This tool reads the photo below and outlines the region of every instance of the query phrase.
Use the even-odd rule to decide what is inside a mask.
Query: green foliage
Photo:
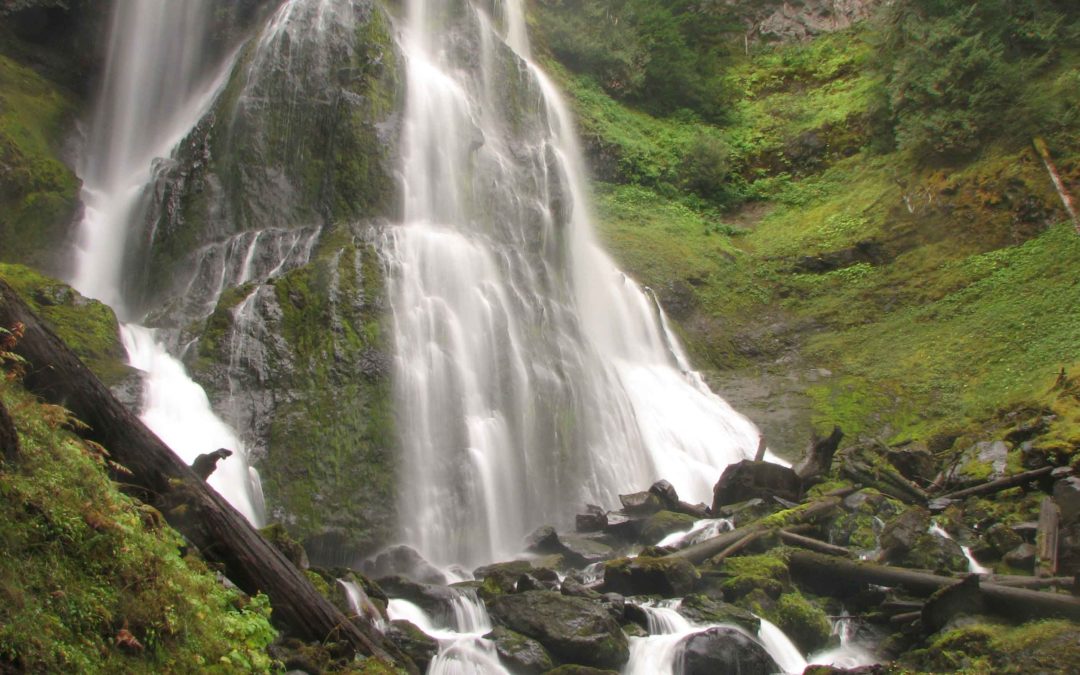
[[[225,587],[197,557],[180,555],[184,540],[134,500],[120,494],[104,473],[105,453],[100,447],[83,441],[64,428],[74,423],[66,410],[36,402],[14,382],[0,381],[0,398],[11,413],[19,433],[22,451],[17,465],[0,471],[0,640],[0,669],[31,672],[107,672],[148,673],[192,671],[230,673],[269,672],[272,664],[265,650],[276,634],[268,621],[270,609],[265,596],[249,598]],[[139,645],[125,640],[125,630]]]
[[[1018,90],[1056,57],[1058,46],[1075,40],[1078,30],[1076,9],[1038,0],[992,0],[976,3],[959,0],[905,0],[889,6],[881,62],[897,143],[921,160],[954,160],[973,154],[990,135],[1038,120],[1039,112],[1012,107]],[[1029,129],[1030,136],[1041,130]]]
[[[58,159],[56,151],[66,124],[72,113],[72,103],[69,96],[28,68],[0,54],[0,260],[46,266],[55,262],[54,250],[63,239],[77,206],[78,181],[73,172]]]

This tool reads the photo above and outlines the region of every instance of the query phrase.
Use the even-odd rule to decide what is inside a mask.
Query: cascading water
[[[452,602],[452,615],[449,627],[440,625],[418,607],[410,602],[398,599],[390,599],[387,613],[392,620],[407,620],[439,642],[439,653],[427,668],[427,675],[509,675],[509,671],[501,665],[494,644],[483,636],[491,632],[492,626],[485,606],[472,592],[458,591]]]
[[[622,274],[594,242],[581,158],[568,111],[548,78],[529,60],[521,0],[500,2],[503,30],[496,30],[485,13],[469,4],[409,0],[400,43],[408,62],[403,149],[403,222],[386,233],[384,243],[397,353],[395,377],[404,445],[400,513],[406,540],[438,563],[481,563],[515,552],[528,529],[544,523],[564,523],[583,502],[614,503],[618,493],[665,477],[691,500],[705,500],[724,465],[751,455],[758,443],[757,429],[709,390],[687,366],[678,344],[663,324],[657,308],[637,284]]]
[[[219,63],[209,63],[205,39],[214,4],[208,0],[173,2],[121,0],[114,6],[104,87],[88,141],[86,159],[79,173],[84,181],[83,198],[86,209],[76,253],[76,267],[72,284],[82,293],[110,304],[125,321],[133,318],[125,301],[124,263],[131,226],[145,215],[146,197],[156,159],[168,155],[200,117],[204,115],[231,70],[232,58]],[[222,446],[234,451],[234,457],[222,463],[209,482],[253,523],[261,521],[260,493],[246,464],[243,448],[231,429],[214,414],[203,390],[187,376],[182,365],[171,356],[152,331],[134,323],[122,325],[122,337],[132,365],[146,373],[142,420],[186,461]]]

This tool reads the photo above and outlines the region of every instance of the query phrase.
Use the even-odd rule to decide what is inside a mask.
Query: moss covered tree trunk
[[[274,622],[296,636],[309,641],[343,640],[360,652],[411,666],[411,662],[370,628],[352,623],[311,585],[308,579],[284,555],[258,534],[248,521],[216,492],[210,488],[131,412],[116,400],[109,391],[49,328],[39,321],[10,286],[0,280],[0,325],[9,326],[22,322],[26,330],[16,352],[29,363],[24,382],[28,390],[50,402],[65,406],[90,426],[85,435],[108,449],[113,459],[132,473],[123,477],[123,485],[137,497],[161,510],[170,524],[197,546],[205,558],[224,565],[227,576],[247,593],[263,592],[271,598]]]

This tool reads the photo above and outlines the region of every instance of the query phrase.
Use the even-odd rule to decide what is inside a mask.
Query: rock
[[[623,511],[614,511],[607,514],[607,524],[604,528],[605,533],[624,541],[631,542],[635,542],[638,540],[644,521],[642,516],[633,516],[627,512]]]
[[[562,582],[560,592],[564,595],[574,597],[578,597],[595,600],[602,598],[602,594],[582,584],[571,577],[567,577]]]
[[[977,546],[973,547],[973,553],[981,559],[992,560],[1000,559],[1007,553],[1023,543],[1022,537],[1004,523],[996,523],[987,530],[983,535]]]
[[[625,619],[627,603],[622,595],[612,592],[603,593],[599,601],[599,605],[605,609],[616,621],[622,623]]]
[[[683,558],[653,558],[640,556],[636,558],[624,558],[608,562],[604,568],[604,579],[603,588],[608,591],[631,595],[660,595],[664,597],[675,597],[684,595],[692,591],[700,575],[693,565]]]
[[[307,570],[310,566],[307,554],[302,545],[292,538],[280,523],[274,523],[259,530],[259,533],[284,554],[287,559],[300,570]]]
[[[644,516],[652,514],[662,509],[664,505],[660,498],[650,492],[647,491],[618,496],[625,512],[630,515]]]
[[[760,619],[750,612],[732,604],[717,600],[702,594],[692,594],[686,596],[678,608],[678,613],[694,623],[703,624],[732,624],[737,625],[752,633],[756,634],[760,627]]]
[[[551,669],[554,664],[546,649],[537,641],[501,626],[497,626],[486,637],[494,642],[501,661],[513,672],[523,675],[531,675],[543,673]]]
[[[575,521],[575,527],[578,532],[595,532],[602,531],[608,524],[607,512],[600,507],[595,505],[586,505],[586,514],[577,514]]]
[[[582,567],[616,557],[614,549],[594,534],[566,534],[561,536],[562,552],[568,563],[576,567]]]
[[[736,528],[772,514],[780,509],[779,505],[771,500],[767,500],[760,498],[756,498],[724,506],[717,513],[718,517],[728,518]]]
[[[554,669],[548,671],[543,675],[619,675],[617,671],[612,670],[595,668],[572,664],[560,666]]]
[[[651,515],[642,526],[641,535],[643,542],[654,544],[659,542],[668,535],[677,532],[690,530],[693,526],[696,519],[688,515],[667,510]]]
[[[682,656],[681,672],[685,675],[716,675],[722,673],[736,673],[740,675],[769,675],[782,670],[759,643],[736,628],[715,627],[690,636],[680,643],[683,651]]]
[[[656,496],[660,501],[663,507],[673,511],[678,509],[680,502],[677,492],[672,484],[666,480],[660,480],[655,483],[649,488],[648,492]]]
[[[1053,488],[1053,499],[1060,509],[1062,526],[1068,526],[1080,520],[1080,477],[1070,476],[1055,482]]]
[[[426,672],[430,663],[438,653],[439,645],[437,641],[426,634],[409,621],[395,620],[390,623],[385,632],[385,637],[393,643],[415,663],[421,672]]]
[[[931,533],[925,533],[917,539],[915,546],[900,557],[897,561],[902,565],[915,568],[931,570],[939,573],[958,572],[966,572],[968,568],[968,561],[959,544],[952,539]]]
[[[364,571],[371,576],[376,578],[397,575],[406,577],[422,584],[446,585],[447,580],[444,574],[428,562],[416,551],[409,546],[399,545],[386,549],[380,553],[371,561],[366,561],[364,565]]]
[[[445,586],[418,583],[403,576],[390,576],[378,579],[377,583],[390,597],[403,599],[413,603],[434,617],[453,617],[453,601],[458,597],[459,592]]]
[[[1032,544],[1024,543],[1004,555],[1003,559],[1005,563],[1017,569],[1029,572],[1033,571],[1036,557],[1036,549]]]
[[[503,562],[479,567],[474,570],[473,574],[476,579],[481,580],[494,575],[504,575],[516,578],[522,574],[531,573],[534,569],[532,563],[526,560],[517,560],[515,561]]]
[[[628,642],[618,624],[605,609],[590,601],[549,591],[530,591],[523,593],[499,597],[492,603],[491,612],[493,617],[505,627],[538,641],[554,656],[561,661],[603,668],[620,668],[629,658]]]
[[[718,514],[723,506],[740,502],[755,498],[768,498],[774,496],[793,501],[799,500],[801,496],[801,482],[798,476],[792,469],[768,462],[755,462],[748,459],[727,467],[714,488],[713,512]]]
[[[918,507],[913,507],[906,510],[886,524],[880,536],[880,543],[883,559],[890,560],[898,559],[914,548],[919,538],[927,532],[930,522],[930,513],[925,509]]]
[[[901,475],[910,480],[918,482],[931,483],[938,471],[938,467],[933,455],[925,444],[919,443],[910,443],[904,446],[889,449],[886,454],[886,458],[897,470]]]
[[[556,554],[562,552],[562,545],[556,532],[552,526],[541,526],[526,537],[526,550],[530,552],[542,554]]]

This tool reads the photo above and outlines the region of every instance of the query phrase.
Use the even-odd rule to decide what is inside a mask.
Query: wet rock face
[[[682,596],[692,591],[700,575],[690,562],[682,558],[659,558],[641,556],[612,561],[605,566],[604,585],[605,590],[626,595],[660,595],[664,597],[675,597]]]
[[[530,591],[524,593],[501,596],[494,601],[491,608],[493,618],[507,628],[537,641],[561,661],[601,668],[620,668],[629,658],[628,642],[619,625],[603,607],[586,599],[565,596],[551,591]]]
[[[524,675],[537,675],[549,671],[554,665],[552,660],[546,649],[537,641],[498,625],[487,637],[494,642],[501,661],[510,668],[512,672]]]
[[[741,675],[769,675],[781,670],[763,647],[747,635],[734,628],[716,627],[688,637],[681,645],[683,651],[681,672],[685,675],[714,675],[718,673],[737,673]]]
[[[422,672],[426,671],[430,663],[437,655],[439,647],[437,641],[427,635],[412,623],[403,620],[392,621],[386,631],[386,637],[392,642],[413,661]]]

